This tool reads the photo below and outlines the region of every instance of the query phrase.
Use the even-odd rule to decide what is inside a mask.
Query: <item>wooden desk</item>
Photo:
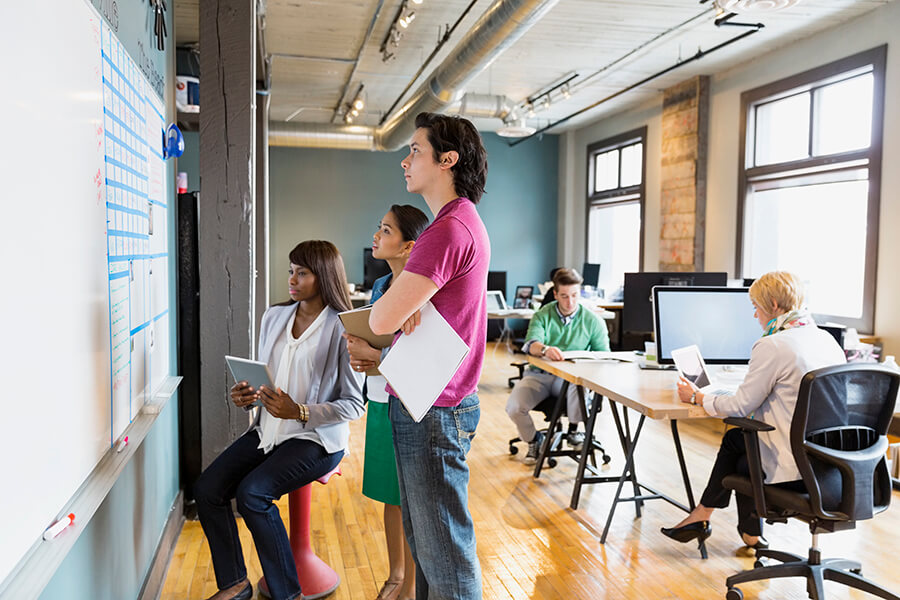
[[[645,500],[662,499],[687,512],[696,507],[677,427],[678,419],[709,418],[702,407],[685,404],[678,399],[676,386],[677,372],[641,370],[636,363],[550,361],[540,358],[528,356],[529,362],[539,368],[559,377],[572,384],[583,387],[609,399],[617,431],[626,459],[625,466],[617,480],[618,486],[600,541],[605,543],[614,513],[619,502],[634,502],[637,518]],[[670,420],[673,439],[688,501],[686,505],[639,481],[634,463],[634,455],[646,417]],[[586,475],[588,450],[593,438],[593,431],[601,401],[597,399],[592,403],[585,427],[585,441],[577,473],[570,506],[577,510],[582,485],[609,482],[611,478]],[[640,416],[633,434],[627,409],[635,410]],[[634,492],[632,497],[622,497],[622,489],[626,481],[630,481]],[[700,546],[701,557],[707,558],[705,543]]]

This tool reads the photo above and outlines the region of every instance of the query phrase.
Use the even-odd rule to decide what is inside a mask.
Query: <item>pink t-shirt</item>
[[[433,221],[418,238],[404,270],[429,278],[439,289],[431,299],[432,304],[468,346],[470,350],[457,371],[436,401],[434,406],[449,407],[457,406],[463,398],[475,392],[480,377],[485,349],[487,321],[486,296],[487,275],[490,261],[490,242],[484,225],[473,203],[465,198],[458,198],[444,206]],[[388,385],[387,391],[396,396]]]

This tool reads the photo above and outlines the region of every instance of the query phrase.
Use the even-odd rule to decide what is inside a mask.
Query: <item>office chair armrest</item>
[[[733,425],[747,431],[753,431],[757,432],[766,431],[771,431],[775,430],[775,427],[761,421],[743,417],[728,417],[724,419],[725,424]]]
[[[749,472],[749,477],[752,488],[755,508],[759,518],[766,518],[767,512],[764,490],[764,480],[759,449],[759,441],[758,436],[759,432],[774,431],[775,427],[758,420],[746,418],[730,417],[723,419],[726,424],[733,425],[742,429],[745,442]]]

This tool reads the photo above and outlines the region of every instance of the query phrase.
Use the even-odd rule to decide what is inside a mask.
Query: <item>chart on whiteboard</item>
[[[167,207],[165,201],[165,168],[162,146],[164,131],[163,105],[137,65],[104,23],[101,28],[101,42],[103,93],[103,142],[105,149],[105,174],[103,180],[106,197],[108,266],[109,275],[110,364],[112,422],[111,441],[118,438],[169,371],[168,356],[169,307],[168,296]]]

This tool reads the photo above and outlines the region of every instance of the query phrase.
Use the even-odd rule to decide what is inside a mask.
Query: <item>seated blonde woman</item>
[[[705,395],[686,379],[680,378],[678,392],[681,401],[702,406],[711,417],[746,417],[750,415],[775,427],[775,431],[759,433],[761,460],[766,483],[800,491],[805,490],[790,447],[790,427],[802,377],[811,370],[845,362],[845,355],[831,335],[817,327],[810,314],[803,307],[803,296],[800,279],[788,272],[769,272],[755,281],[748,292],[764,335],[753,344],[747,376],[734,395]],[[744,438],[740,429],[733,428],[726,432],[700,503],[686,518],[672,528],[662,528],[662,534],[682,543],[697,539],[700,543],[712,534],[709,521],[714,509],[728,507],[731,491],[722,486],[722,480],[729,474],[749,474]],[[753,499],[736,493],[739,533],[747,546],[759,548],[767,545],[762,535],[762,519],[752,517]]]

